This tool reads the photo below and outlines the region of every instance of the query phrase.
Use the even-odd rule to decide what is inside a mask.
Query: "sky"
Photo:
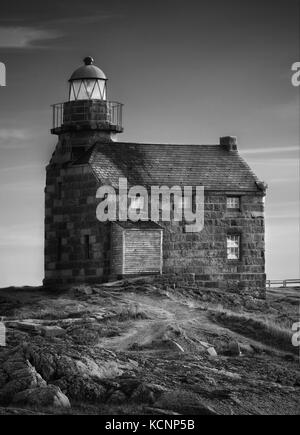
[[[83,57],[90,55],[109,78],[109,99],[124,103],[124,132],[120,137],[121,141],[198,144],[217,144],[220,136],[232,135],[238,137],[238,148],[257,175],[269,185],[266,201],[266,271],[269,279],[298,278],[299,272],[299,89],[291,85],[292,63],[300,61],[299,44],[299,0],[132,0],[38,1],[0,0],[0,61],[6,64],[8,85],[0,90],[0,287],[12,285],[40,285],[43,278],[43,234],[45,167],[56,144],[56,136],[51,135],[51,104],[67,101],[68,80],[73,70],[82,64]]]

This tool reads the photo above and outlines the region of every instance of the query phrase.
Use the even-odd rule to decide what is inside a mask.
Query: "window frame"
[[[242,245],[241,241],[242,239],[242,235],[239,233],[230,233],[226,235],[226,255],[227,261],[233,262],[237,262],[241,261],[242,255],[242,251],[241,247]],[[237,238],[238,240],[238,245],[237,247],[233,246],[228,246],[230,239],[234,239],[232,238]],[[231,249],[233,253],[236,249],[238,254],[236,258],[229,258],[230,252]]]
[[[226,198],[226,207],[227,211],[241,211],[241,196],[235,195],[227,195]],[[235,199],[238,201],[238,207],[230,207],[229,205],[229,201]]]
[[[60,180],[57,184],[58,194],[57,193],[58,199],[58,200],[62,200],[62,183]]]
[[[84,235],[84,254],[85,260],[90,260],[91,258],[91,250],[90,235]]]
[[[62,236],[58,237],[57,242],[57,263],[61,263],[62,261],[62,248],[63,244],[62,241],[62,237],[60,237]]]

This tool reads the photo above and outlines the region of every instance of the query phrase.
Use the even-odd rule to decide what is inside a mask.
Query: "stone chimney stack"
[[[233,151],[237,151],[237,138],[233,136],[226,136],[220,138],[220,145],[226,149],[226,150],[231,152]]]

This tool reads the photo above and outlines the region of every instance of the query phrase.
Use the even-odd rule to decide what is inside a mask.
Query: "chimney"
[[[237,151],[237,138],[233,136],[226,136],[220,138],[220,145],[228,151]]]

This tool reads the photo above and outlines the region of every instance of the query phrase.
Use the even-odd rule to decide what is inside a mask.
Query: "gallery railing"
[[[53,114],[52,125],[53,130],[59,129],[63,126],[72,124],[89,123],[104,123],[109,126],[113,126],[115,130],[122,131],[122,112],[123,104],[114,101],[92,100],[78,100],[64,103],[60,103],[52,105]]]

